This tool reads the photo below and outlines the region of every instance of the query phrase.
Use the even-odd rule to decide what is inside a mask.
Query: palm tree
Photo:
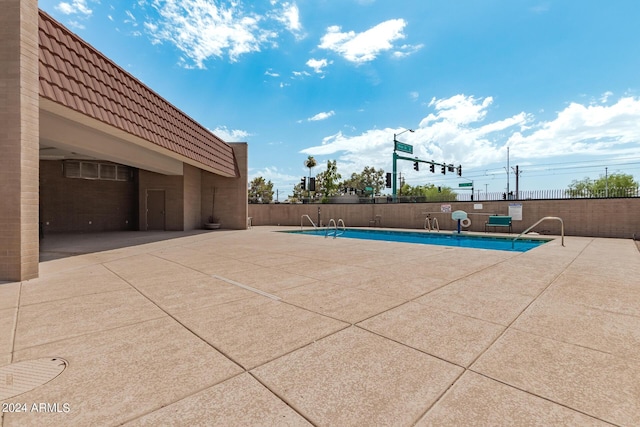
[[[311,173],[311,169],[317,165],[317,163],[314,157],[312,156],[308,156],[308,157],[304,162],[305,167],[309,168],[309,184],[307,188],[308,188],[308,196],[310,200],[310,183]]]

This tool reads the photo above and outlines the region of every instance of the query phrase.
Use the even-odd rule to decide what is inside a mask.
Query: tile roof
[[[40,96],[58,103],[178,154],[232,176],[238,176],[236,169],[232,148],[226,143],[165,100],[87,43],[71,32],[40,9],[39,18],[39,68]]]

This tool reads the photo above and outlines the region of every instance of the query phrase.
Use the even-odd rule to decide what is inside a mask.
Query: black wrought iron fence
[[[458,194],[457,201],[468,201],[483,200],[487,201],[510,200],[537,200],[560,199],[589,199],[612,198],[631,198],[640,197],[640,189],[636,188],[610,188],[596,191],[587,189],[581,190],[558,189],[552,190],[526,190],[517,192],[513,191],[508,193],[504,192],[491,192],[487,193],[480,191],[474,192],[473,196],[469,193]]]
[[[534,200],[565,199],[594,199],[617,198],[640,198],[640,188],[610,188],[596,191],[590,190],[570,190],[566,189],[554,190],[529,190],[505,192],[485,192],[481,191],[439,194],[427,197],[423,196],[404,196],[400,195],[396,197],[396,203],[413,203],[467,201]],[[377,204],[394,203],[393,197],[389,195],[381,195],[383,196],[351,198],[348,203],[371,204]],[[307,203],[345,203],[340,197],[322,201],[318,199],[314,200],[310,200],[306,199],[298,202]]]

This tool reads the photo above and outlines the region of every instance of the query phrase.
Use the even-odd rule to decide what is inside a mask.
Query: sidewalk
[[[47,260],[40,263],[40,279],[0,285],[0,365],[48,357],[64,358],[70,364],[56,379],[5,402],[67,404],[68,412],[3,413],[2,426],[213,425],[425,426],[430,425],[640,425],[640,252],[632,240],[567,237],[562,248],[559,239],[525,253],[508,252],[274,233],[279,227],[258,227],[245,231],[213,231],[154,242],[132,234],[131,246],[109,249],[108,235],[81,243],[51,244]]]

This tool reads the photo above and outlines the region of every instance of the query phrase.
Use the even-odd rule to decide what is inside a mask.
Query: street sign
[[[473,183],[459,183],[459,187],[472,187],[473,185]]]
[[[413,146],[411,145],[396,141],[395,144],[395,149],[398,151],[404,152],[406,153],[413,154]]]

